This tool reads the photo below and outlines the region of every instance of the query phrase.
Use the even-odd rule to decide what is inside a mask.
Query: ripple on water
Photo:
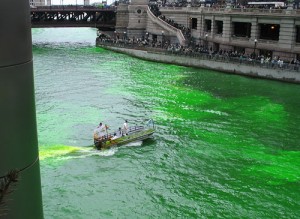
[[[298,86],[263,80],[255,80],[238,76],[222,74],[214,71],[143,61],[121,54],[94,47],[96,30],[86,28],[82,33],[79,29],[49,30],[33,30],[36,105],[41,164],[43,199],[46,218],[217,218],[298,218],[300,214],[299,207],[299,127],[300,93]],[[157,129],[153,139],[103,151],[94,150],[91,146],[93,129],[101,121],[108,124],[112,129],[120,127],[126,118],[130,124],[140,124],[146,118],[154,118]],[[80,43],[83,37],[91,34],[86,42]]]

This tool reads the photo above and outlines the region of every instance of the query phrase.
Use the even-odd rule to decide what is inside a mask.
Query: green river
[[[44,214],[46,219],[61,218],[200,218],[300,218],[300,86],[298,85],[226,74],[220,72],[145,61],[122,54],[95,47],[96,29],[81,28],[49,29],[32,29],[36,107],[41,169]],[[139,124],[152,117],[156,124],[156,132],[152,139],[102,151],[93,150],[93,130],[101,121],[107,124],[113,129],[120,127],[126,118],[130,125]]]

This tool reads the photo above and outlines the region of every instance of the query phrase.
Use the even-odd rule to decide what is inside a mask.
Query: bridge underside
[[[32,28],[58,27],[93,27],[97,28],[101,30],[115,30],[116,20],[115,12],[111,10],[97,10],[99,11],[93,10],[67,10],[31,10],[31,22]]]

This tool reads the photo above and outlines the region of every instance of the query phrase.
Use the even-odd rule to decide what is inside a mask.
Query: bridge
[[[34,8],[31,8],[31,24],[32,28],[58,27],[94,27],[104,31],[111,31],[115,30],[116,22],[116,7],[102,7],[102,8],[90,6],[73,5],[67,6],[64,5],[60,6],[42,6]]]

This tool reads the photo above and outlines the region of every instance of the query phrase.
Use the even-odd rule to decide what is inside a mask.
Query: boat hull
[[[118,146],[126,144],[131,142],[140,141],[151,137],[155,131],[154,129],[142,129],[144,130],[140,130],[131,132],[127,135],[125,135],[113,140],[109,139],[106,139],[101,141],[95,142],[95,147],[99,150],[106,149],[110,148],[114,146]]]

